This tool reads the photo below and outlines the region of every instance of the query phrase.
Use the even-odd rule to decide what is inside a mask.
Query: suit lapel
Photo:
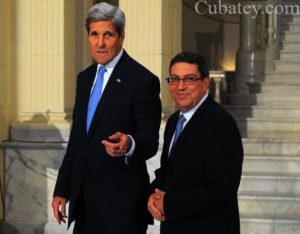
[[[165,138],[164,147],[164,153],[161,155],[163,156],[162,160],[162,164],[165,165],[167,162],[169,158],[169,150],[172,138],[174,134],[176,128],[176,124],[179,116],[179,111],[175,113],[174,114],[169,121],[169,123]]]
[[[176,151],[181,147],[183,146],[185,141],[189,138],[193,136],[193,131],[198,128],[200,124],[205,124],[205,119],[207,107],[210,105],[211,101],[212,101],[210,96],[207,97],[207,98],[202,104],[196,111],[183,130],[177,140],[171,152],[170,153],[168,163],[172,163],[172,162],[176,157]],[[173,132],[174,133],[176,125],[175,121],[175,126]],[[176,121],[178,119],[178,115],[177,117]]]
[[[112,101],[115,96],[116,96],[126,80],[124,74],[127,74],[126,73],[130,66],[128,66],[128,60],[129,56],[127,54],[124,49],[123,54],[113,71],[110,77],[106,86],[99,102],[92,121],[91,124],[88,134],[88,138],[91,136],[94,131],[97,124],[101,119],[101,118],[105,112],[106,109]]]
[[[82,121],[83,126],[82,128],[84,131],[84,135],[87,135],[86,131],[86,127],[87,115],[89,99],[91,90],[93,85],[94,79],[96,75],[97,69],[97,64],[93,64],[95,65],[92,65],[91,69],[87,70],[89,71],[85,73],[83,78],[82,79],[84,89],[83,87],[82,89],[83,91],[82,95],[83,99],[83,105],[82,109],[83,113],[83,120],[85,121]]]

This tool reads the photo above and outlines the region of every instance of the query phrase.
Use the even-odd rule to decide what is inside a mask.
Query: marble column
[[[237,53],[236,66],[235,90],[236,93],[248,93],[249,89],[247,83],[255,81],[255,75],[256,67],[255,61],[257,49],[256,48],[256,19],[254,9],[250,9],[249,14],[243,13],[240,17],[240,47]],[[250,5],[255,4],[255,2],[245,1],[242,5]]]
[[[172,57],[181,50],[181,18],[182,0],[129,0],[119,0],[119,5],[126,15],[126,33],[124,45],[125,49],[137,60],[149,69],[161,79],[161,87],[162,91],[161,96],[163,104],[163,112],[168,114],[174,110],[175,106],[170,96],[168,84],[166,83],[165,79],[168,75],[168,69],[169,63]]]

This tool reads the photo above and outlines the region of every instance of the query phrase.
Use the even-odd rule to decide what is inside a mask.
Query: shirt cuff
[[[134,152],[136,143],[135,142],[132,136],[131,135],[127,135],[131,138],[131,142],[132,142],[130,150],[124,155],[127,157],[132,157],[132,156]]]

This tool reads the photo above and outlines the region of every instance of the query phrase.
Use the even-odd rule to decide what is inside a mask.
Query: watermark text
[[[283,15],[300,14],[300,5],[276,5],[268,4],[264,5],[258,4],[244,4],[240,3],[234,4],[222,4],[222,0],[218,0],[217,3],[209,4],[207,0],[200,0],[196,2],[194,9],[195,8],[196,13],[202,15],[207,14],[216,15],[218,14],[223,15],[227,14],[231,15],[242,14],[251,14],[251,18],[253,19],[257,17],[259,13],[264,14],[278,14]]]

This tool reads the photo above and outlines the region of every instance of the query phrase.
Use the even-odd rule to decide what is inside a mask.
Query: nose
[[[104,39],[103,35],[99,35],[97,42],[97,47],[100,48],[104,46]]]
[[[186,85],[182,79],[180,81],[179,79],[178,88],[178,89],[182,90],[186,88]]]

